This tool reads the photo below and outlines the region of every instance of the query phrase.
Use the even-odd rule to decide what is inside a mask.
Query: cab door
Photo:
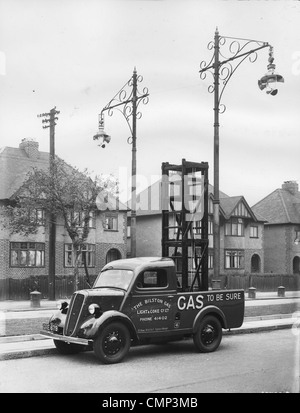
[[[136,280],[135,285],[133,286],[130,303],[129,315],[135,326],[137,333],[144,336],[151,335],[154,333],[161,333],[169,331],[174,328],[174,316],[176,296],[176,290],[170,288],[168,281],[168,276],[167,269],[157,268],[151,269],[141,272]]]

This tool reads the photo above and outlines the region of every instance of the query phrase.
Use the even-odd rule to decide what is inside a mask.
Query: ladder
[[[162,209],[162,256],[171,258],[175,261],[178,286],[181,291],[201,291],[208,290],[208,178],[208,162],[197,163],[188,161],[182,158],[182,164],[178,165],[170,164],[166,162],[162,163],[161,201]]]

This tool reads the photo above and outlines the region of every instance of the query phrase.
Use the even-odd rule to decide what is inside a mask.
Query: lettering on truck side
[[[200,294],[196,296],[194,295],[187,296],[183,295],[179,297],[177,302],[177,306],[179,310],[184,310],[195,309],[200,310],[203,306],[203,295]]]
[[[196,294],[184,294],[179,296],[177,300],[177,306],[179,310],[187,310],[194,309],[200,310],[204,305],[205,301],[208,303],[227,301],[232,301],[241,300],[242,298],[241,292],[231,292],[225,293],[207,293],[195,295]]]

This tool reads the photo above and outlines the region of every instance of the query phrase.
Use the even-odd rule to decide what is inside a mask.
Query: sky
[[[273,45],[276,69],[285,79],[276,96],[271,96],[260,90],[257,82],[267,71],[268,47],[258,51],[257,59],[253,64],[247,59],[239,66],[226,86],[221,101],[227,109],[220,117],[220,190],[231,196],[243,195],[250,207],[289,180],[299,181],[300,128],[299,105],[300,79],[300,2],[285,0],[254,1],[196,0],[0,0],[0,147],[18,147],[23,138],[38,140],[40,150],[49,152],[49,129],[43,129],[41,119],[36,115],[49,112],[53,107],[60,111],[55,132],[55,151],[62,159],[81,170],[87,169],[93,174],[114,174],[120,181],[122,201],[130,197],[130,181],[132,152],[127,140],[131,133],[123,115],[115,110],[112,117],[105,116],[105,130],[111,137],[110,143],[103,149],[93,139],[98,127],[98,114],[131,77],[135,67],[142,80],[138,85],[140,93],[146,86],[149,91],[149,103],[139,105],[142,116],[137,122],[137,159],[138,191],[160,179],[162,161],[180,165],[183,158],[189,161],[209,163],[209,180],[213,185],[213,154],[214,150],[213,127],[213,95],[207,91],[213,80],[209,73],[204,81],[199,77],[200,61],[209,62],[213,52],[206,47],[212,40],[217,26],[221,36],[263,41]],[[220,49],[228,57],[228,40]]]

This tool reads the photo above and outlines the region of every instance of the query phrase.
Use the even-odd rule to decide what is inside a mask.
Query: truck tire
[[[222,338],[222,327],[220,322],[217,317],[211,315],[207,315],[201,320],[197,330],[193,337],[194,344],[197,350],[204,353],[211,352],[215,351],[219,346],[221,342]]]
[[[53,340],[55,346],[59,352],[60,353],[64,355],[67,355],[76,354],[85,350],[85,346],[77,344],[72,343],[68,343],[60,340]]]
[[[130,348],[131,342],[131,338],[130,333],[128,329],[123,323],[117,322],[112,322],[106,326],[101,330],[99,335],[94,341],[94,352],[98,359],[102,362],[106,364],[113,364],[122,361],[127,354]]]

